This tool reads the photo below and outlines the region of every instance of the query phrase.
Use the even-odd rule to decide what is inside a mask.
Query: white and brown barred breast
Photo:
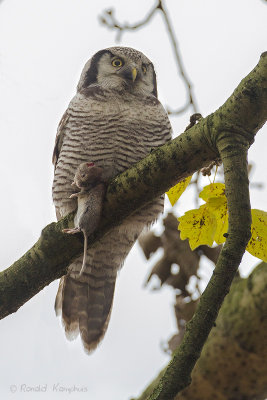
[[[63,142],[56,167],[53,185],[53,199],[56,207],[62,217],[76,208],[76,202],[68,198],[73,191],[71,184],[77,168],[80,163],[90,161],[110,172],[110,177],[117,175],[149,154],[151,150],[162,145],[170,139],[171,128],[165,111],[157,99],[150,95],[142,99],[126,92],[122,96],[113,91],[103,91],[97,88],[91,88],[77,94],[70,103],[67,112],[67,121],[64,128]]]

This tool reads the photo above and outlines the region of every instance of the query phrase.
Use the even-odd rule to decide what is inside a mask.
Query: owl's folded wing
[[[57,163],[57,162],[62,144],[66,125],[69,119],[69,116],[68,111],[65,111],[65,112],[62,117],[58,126],[57,132],[55,140],[55,144],[52,157],[52,162],[54,165],[55,168]]]

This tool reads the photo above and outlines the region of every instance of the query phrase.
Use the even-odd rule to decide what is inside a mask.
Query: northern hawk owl
[[[77,168],[81,163],[90,161],[103,168],[111,178],[127,169],[150,153],[154,149],[171,139],[171,129],[168,117],[157,97],[157,89],[156,76],[153,65],[145,55],[134,49],[126,47],[111,47],[97,52],[86,64],[82,72],[77,88],[77,93],[71,101],[59,124],[53,157],[55,168],[53,187],[53,199],[58,220],[77,208],[77,199],[69,198],[73,191],[72,182]],[[61,278],[55,304],[56,315],[61,315],[67,338],[72,340],[80,333],[85,351],[90,352],[95,349],[105,333],[110,317],[117,273],[138,236],[145,227],[152,223],[163,209],[163,197],[160,197],[134,213],[88,249],[86,268],[80,276],[82,256],[69,265],[67,274]]]

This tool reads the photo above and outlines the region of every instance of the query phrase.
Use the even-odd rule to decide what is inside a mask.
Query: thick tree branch
[[[229,237],[219,258],[215,272],[201,299],[197,312],[189,323],[182,343],[178,349],[158,386],[150,399],[171,399],[190,382],[190,374],[216,318],[220,306],[229,289],[232,280],[240,262],[249,237],[250,227],[250,209],[247,184],[246,152],[256,133],[267,119],[267,95],[266,91],[267,71],[267,53],[264,53],[256,67],[241,83],[226,103],[215,112],[172,141],[153,152],[145,159],[114,179],[108,187],[103,216],[99,229],[88,241],[92,243],[130,214],[167,190],[178,181],[209,164],[213,160],[221,156],[225,168],[226,182],[226,193],[229,204]],[[30,298],[48,284],[66,272],[66,268],[70,261],[82,252],[82,237],[70,237],[61,233],[62,228],[72,226],[73,216],[68,216],[57,223],[53,223],[44,229],[38,242],[19,260],[0,274],[0,316],[3,317],[15,311]]]
[[[231,136],[227,135],[223,136],[218,142],[220,153],[225,169],[225,174],[226,194],[228,203],[229,221],[228,239],[220,254],[215,270],[206,288],[201,297],[196,311],[192,319],[187,323],[184,337],[179,347],[174,353],[172,359],[158,385],[149,399],[158,400],[172,400],[182,390],[191,383],[191,373],[217,317],[218,312],[226,294],[229,292],[230,286],[238,268],[250,236],[251,215],[250,210],[246,159],[248,142],[242,135],[244,146],[238,146],[229,148],[233,142]]]

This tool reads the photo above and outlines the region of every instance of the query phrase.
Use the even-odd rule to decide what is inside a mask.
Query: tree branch
[[[150,155],[130,169],[113,179],[108,188],[100,224],[96,232],[88,238],[88,245],[92,244],[129,215],[153,199],[165,192],[176,183],[209,163],[218,156],[216,149],[209,145],[205,132],[208,132],[207,120],[203,121],[164,146],[154,151]],[[43,288],[54,280],[66,273],[66,268],[73,259],[82,253],[83,243],[83,238],[81,234],[73,235],[67,235],[62,233],[63,228],[73,227],[73,213],[56,223],[49,224],[43,231],[39,240],[23,257],[6,270],[0,273],[0,319],[15,311]]]
[[[229,222],[228,239],[221,252],[213,274],[206,288],[201,297],[196,311],[192,319],[187,323],[184,337],[179,347],[174,353],[173,357],[167,369],[153,393],[148,399],[155,400],[171,400],[182,390],[191,383],[191,373],[217,317],[218,312],[226,294],[229,292],[230,286],[238,268],[250,237],[251,214],[250,209],[248,183],[246,159],[247,153],[248,142],[246,138],[242,136],[244,142],[244,146],[238,146],[228,149],[232,142],[236,144],[236,137],[233,141],[231,136],[223,135],[218,142],[219,151],[224,165],[226,192],[228,204]],[[229,150],[234,152],[229,155]]]
[[[190,383],[190,374],[200,354],[203,345],[215,321],[220,305],[228,291],[245,249],[250,233],[250,207],[249,203],[246,158],[247,149],[254,140],[254,136],[267,119],[267,53],[263,53],[258,64],[240,84],[223,106],[175,139],[153,152],[133,167],[113,179],[108,188],[102,219],[98,230],[89,240],[90,245],[114,226],[119,224],[123,219],[167,190],[178,181],[209,164],[213,160],[221,156],[225,168],[226,192],[229,204],[229,235],[210,282],[205,290],[193,319],[188,323],[184,338],[156,389],[149,400],[173,399],[177,393]],[[73,226],[73,215],[69,215],[57,223],[52,223],[44,229],[38,242],[19,260],[0,274],[0,314],[1,318],[15,311],[30,298],[48,284],[65,273],[68,264],[82,252],[82,236],[69,236],[62,233],[62,228]]]

